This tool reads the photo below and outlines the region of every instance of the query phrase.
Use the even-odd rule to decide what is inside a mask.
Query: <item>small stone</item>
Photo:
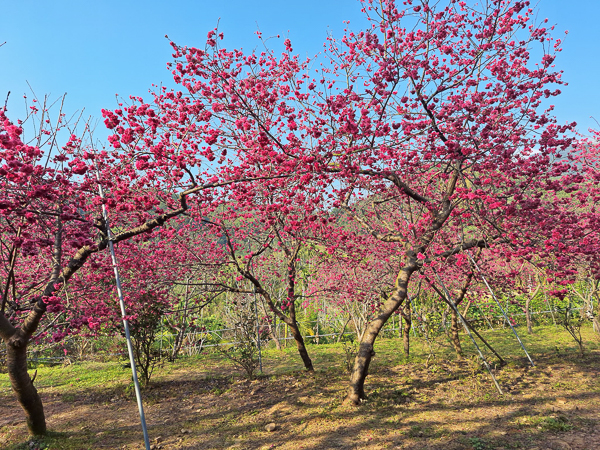
[[[551,443],[551,448],[554,450],[571,450],[571,446],[566,442],[563,440],[556,439],[558,440],[553,440]]]
[[[579,447],[585,447],[586,442],[585,441],[585,440],[580,437],[575,437],[572,442],[573,445]]]
[[[265,426],[265,430],[268,432],[272,432],[276,431],[278,427],[277,426],[275,423],[270,423]]]
[[[181,429],[181,434],[190,434],[191,432],[191,430],[187,429]]]

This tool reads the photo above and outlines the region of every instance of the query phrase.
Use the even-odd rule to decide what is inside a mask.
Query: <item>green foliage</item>
[[[568,418],[560,414],[555,416],[527,416],[519,418],[516,422],[516,425],[520,428],[534,428],[542,431],[551,432],[566,432],[571,431],[574,427]]]
[[[566,432],[572,430],[573,426],[565,416],[559,416],[557,417],[549,417],[544,419],[541,423],[542,429],[546,431],[559,432]]]
[[[569,334],[578,345],[582,357],[584,356],[583,337],[582,339],[581,329],[584,322],[584,318],[580,311],[573,308],[570,302],[564,307],[557,306],[557,310],[559,318],[558,322]]]
[[[140,309],[135,318],[129,320],[129,327],[131,336],[135,362],[140,375],[141,383],[144,387],[148,385],[155,367],[162,360],[163,356],[157,341],[157,336],[160,330],[166,306],[164,303],[158,301],[150,294],[145,294],[142,300],[146,307]]]
[[[256,339],[257,327],[256,329],[257,319],[251,303],[248,299],[242,299],[238,301],[237,308],[230,311],[230,319],[234,328],[233,341],[227,346],[218,348],[219,352],[228,359],[238,368],[244,371],[245,375],[250,379],[252,379],[256,370],[259,366],[259,354],[258,343]]]
[[[469,438],[469,442],[473,449],[474,450],[485,450],[489,448],[487,442],[483,439],[476,437],[472,437],[474,438]]]

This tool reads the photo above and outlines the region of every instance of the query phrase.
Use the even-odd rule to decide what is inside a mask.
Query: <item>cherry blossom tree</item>
[[[398,274],[397,287],[369,326],[357,357],[347,399],[356,405],[364,396],[364,381],[372,354],[374,340],[389,317],[405,300],[412,275],[426,268],[433,270],[447,258],[475,248],[488,248],[510,242],[517,246],[527,239],[515,225],[536,210],[542,181],[561,173],[561,165],[552,163],[571,143],[563,134],[569,127],[555,125],[549,110],[540,112],[542,99],[560,93],[547,87],[562,82],[552,66],[555,52],[559,50],[560,41],[552,41],[547,29],[532,23],[532,11],[526,2],[488,2],[478,5],[450,1],[447,6],[432,6],[426,1],[399,11],[393,2],[387,2],[381,7],[367,1],[365,8],[374,25],[371,30],[342,39],[344,62],[340,67],[353,67],[356,81],[364,79],[369,88],[348,105],[348,96],[337,95],[339,123],[348,124],[349,144],[337,146],[341,155],[336,161],[338,173],[346,180],[344,205],[380,240],[397,243],[405,248],[403,266]],[[351,190],[380,197],[371,208],[358,208],[352,202]],[[538,42],[541,62],[532,65],[529,47]],[[414,23],[414,29],[406,28],[406,22]]]
[[[201,283],[204,287],[246,294],[256,293],[262,297],[271,314],[289,327],[305,367],[309,371],[314,370],[297,319],[297,309],[303,301],[303,292],[318,262],[313,256],[317,237],[331,232],[330,219],[320,211],[318,221],[315,209],[306,207],[311,195],[302,192],[303,187],[294,186],[294,180],[279,178],[231,187],[228,192],[228,202],[220,204],[212,209],[198,209],[192,216],[192,220],[184,225],[188,238],[182,240],[187,247],[189,261],[192,266],[208,267],[207,272],[212,274],[212,278]],[[311,260],[312,268],[307,267],[306,260]],[[277,294],[285,291],[283,297]]]
[[[346,31],[340,40],[329,38],[322,64],[293,56],[292,42],[285,40],[285,52],[279,56],[269,50],[247,54],[220,48],[218,31],[210,31],[205,49],[175,46],[175,79],[185,87],[185,94],[168,102],[203,111],[205,132],[214,136],[202,152],[240,161],[230,169],[252,176],[285,172],[302,180],[310,192],[321,191],[331,207],[343,208],[379,241],[395,244],[404,253],[392,290],[367,327],[354,365],[347,400],[355,405],[365,398],[364,386],[376,338],[387,320],[406,301],[413,274],[471,249],[508,245],[507,252],[526,248],[529,237],[521,226],[542,207],[541,191],[568,170],[560,156],[570,148],[571,140],[565,135],[574,125],[557,125],[544,101],[560,93],[561,75],[552,65],[562,43],[550,36],[552,29],[534,21],[535,14],[527,2],[505,0],[476,3],[456,0],[433,4],[428,1],[404,1],[404,10],[392,0],[380,2],[366,0],[361,3],[372,27],[359,32]]]
[[[326,248],[344,241],[344,228],[330,229],[329,218],[336,208],[351,218],[372,256],[360,262],[376,266],[386,250],[398,265],[385,295],[366,327],[352,373],[346,401],[357,405],[366,397],[364,387],[376,339],[387,321],[417,287],[420,273],[440,274],[451,259],[465,260],[465,251],[498,250],[497,256],[526,258],[544,245],[555,252],[555,263],[566,275],[565,242],[589,240],[584,231],[598,222],[594,211],[584,216],[586,228],[569,227],[581,213],[565,206],[560,228],[551,224],[550,198],[582,182],[563,155],[571,150],[571,124],[559,126],[543,102],[559,94],[561,75],[552,64],[561,46],[525,1],[502,0],[437,2],[405,0],[402,8],[394,0],[360,1],[372,27],[355,33],[348,29],[339,41],[330,36],[321,60],[294,57],[291,41],[284,40],[284,53],[229,51],[219,46],[224,35],[210,30],[204,49],[174,45],[173,76],[180,89],[157,88],[150,103],[131,97],[129,104],[103,113],[106,126],[113,131],[110,151],[91,152],[75,133],[61,149],[52,137],[48,150],[41,141],[44,136],[59,136],[41,120],[36,142],[23,143],[21,126],[12,124],[2,112],[0,177],[7,195],[0,204],[2,223],[4,290],[0,334],[9,349],[13,387],[27,412],[33,433],[45,432],[41,404],[24,366],[26,345],[50,307],[60,312],[63,288],[80,268],[108,246],[107,225],[99,212],[102,205],[108,208],[117,243],[159,228],[172,219],[190,212],[195,223],[210,226],[215,237],[226,237],[218,250],[228,248],[231,267],[266,299],[269,294],[252,263],[279,265],[295,281],[298,255],[309,235]],[[47,268],[48,276],[22,269],[33,264]],[[288,309],[297,297],[294,281],[288,295]],[[254,238],[255,246],[244,253],[243,242]],[[97,192],[98,184],[110,191],[104,200]],[[262,255],[280,259],[275,263],[260,260]],[[273,300],[271,310],[283,312]]]
[[[55,120],[48,104],[38,105],[35,101],[25,122],[10,122],[4,109],[0,110],[0,184],[3,194],[0,204],[0,221],[2,276],[2,302],[0,314],[0,334],[6,346],[8,371],[13,389],[26,414],[31,434],[45,434],[46,426],[42,402],[27,372],[27,347],[44,318],[51,321],[66,307],[79,299],[69,297],[67,287],[75,274],[84,266],[96,269],[108,260],[97,256],[109,247],[108,223],[102,212],[102,206],[107,212],[113,232],[110,240],[115,244],[149,233],[189,210],[188,197],[194,195],[201,201],[211,201],[209,190],[232,184],[234,180],[215,177],[214,168],[202,167],[203,156],[185,150],[199,137],[178,133],[172,127],[173,137],[162,126],[170,126],[170,118],[157,119],[148,105],[127,107],[124,112],[144,114],[145,122],[124,119],[128,127],[119,138],[110,138],[112,150],[95,150],[89,144],[89,131],[85,123],[80,134],[75,131],[75,124],[67,124],[61,111]],[[106,125],[119,131],[124,109],[104,111]],[[79,318],[88,325],[99,317]],[[33,134],[29,141],[24,138],[26,128]],[[98,191],[101,186],[105,191],[104,196]],[[150,135],[139,139],[147,130]]]

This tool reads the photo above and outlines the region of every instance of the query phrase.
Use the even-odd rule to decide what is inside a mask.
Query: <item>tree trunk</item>
[[[25,412],[28,429],[32,435],[42,435],[46,434],[46,424],[43,406],[41,399],[27,371],[27,339],[21,331],[17,331],[6,343],[6,357],[8,372],[12,388],[16,395],[19,402]]]
[[[457,314],[455,310],[451,308],[451,321],[450,336],[451,342],[458,356],[460,357],[463,355],[463,351],[459,335],[460,326],[459,325],[459,319]]]
[[[412,315],[410,302],[407,302],[405,306],[403,313],[402,311],[402,316],[404,320],[403,341],[403,346],[406,357],[410,357],[410,332],[412,324]]]
[[[351,320],[351,316],[350,315],[348,319],[345,323],[342,329],[342,330],[338,336],[336,343],[339,343],[342,338],[344,334],[348,324]]]
[[[300,355],[306,369],[307,370],[312,372],[314,369],[312,362],[309,356],[302,336],[297,323],[294,319],[294,321],[288,324],[291,330],[293,336],[296,342],[298,351]]]
[[[281,345],[277,332],[277,325],[275,322],[275,325],[273,325],[269,324],[269,333],[273,341],[275,342],[276,350],[280,351],[281,349]],[[277,318],[273,319],[276,320],[276,319]]]
[[[598,319],[597,315],[593,315],[592,319],[593,329],[595,332],[597,338],[600,338],[600,322]]]
[[[533,334],[533,332],[531,314],[530,308],[531,296],[528,295],[526,299],[525,306],[525,311],[527,327],[527,330],[529,334]]]
[[[532,293],[531,286],[531,278],[530,281],[529,291],[526,299],[525,308],[525,313],[527,326],[527,330],[529,334],[533,334],[532,321],[530,307],[531,300],[536,297],[542,285],[540,280],[536,288]]]
[[[347,395],[344,401],[346,403],[357,405],[366,398],[364,390],[364,383],[368,373],[368,369],[372,358],[375,354],[374,349],[374,343],[379,333],[393,312],[399,308],[407,297],[407,288],[410,277],[417,268],[415,259],[401,270],[396,281],[396,286],[392,294],[383,304],[378,315],[372,320],[368,324],[362,338],[354,364]]]
[[[305,367],[309,371],[314,371],[312,363],[305,346],[303,338],[300,332],[296,318],[295,303],[296,298],[295,289],[296,267],[295,265],[300,245],[298,245],[292,254],[284,246],[284,249],[289,257],[287,268],[288,281],[287,290],[287,298],[289,302],[287,317],[275,304],[271,296],[262,286],[259,280],[253,275],[249,271],[245,271],[238,267],[238,269],[243,276],[253,283],[256,292],[263,297],[272,313],[290,327],[293,336],[296,342],[298,350]]]
[[[277,316],[273,314],[273,321],[267,321],[268,333],[271,337],[274,342],[275,342],[276,348],[279,352],[281,349],[281,345],[280,340],[278,335],[277,324]],[[269,313],[265,305],[264,301],[264,297],[260,296],[263,300],[261,303],[265,316],[269,317]]]

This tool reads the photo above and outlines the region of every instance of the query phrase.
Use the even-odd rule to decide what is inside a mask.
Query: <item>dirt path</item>
[[[155,449],[377,449],[492,450],[496,449],[563,450],[600,450],[600,352],[596,350],[583,360],[575,357],[538,356],[536,369],[528,368],[523,360],[497,371],[497,376],[505,394],[500,397],[486,375],[466,360],[458,364],[441,361],[405,364],[389,368],[384,361],[374,364],[368,383],[369,400],[358,408],[343,406],[341,402],[347,378],[339,366],[312,375],[298,371],[249,381],[231,377],[218,377],[186,371],[171,371],[168,377],[162,377],[144,393],[147,419],[152,442]],[[89,391],[58,394],[47,388],[42,394],[52,435],[42,442],[52,449],[142,449],[142,439],[135,402],[130,392],[123,389]],[[21,412],[10,395],[3,393],[0,397],[0,448],[33,450],[42,446],[29,444]],[[275,424],[275,431],[266,431],[267,424]]]

